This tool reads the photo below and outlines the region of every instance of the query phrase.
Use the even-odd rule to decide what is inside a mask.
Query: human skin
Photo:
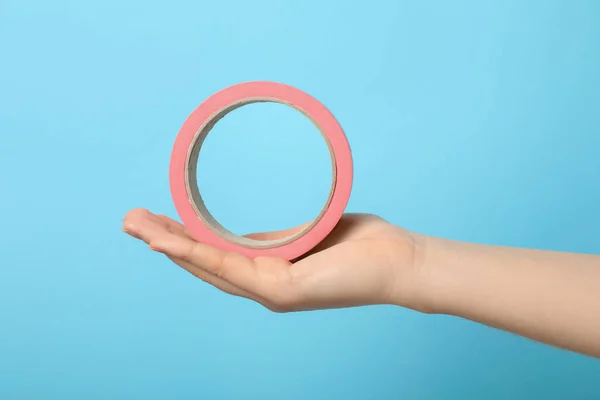
[[[124,218],[123,230],[130,235],[147,243],[152,250],[164,254],[172,261],[198,278],[229,294],[244,297],[257,302],[275,312],[285,312],[352,307],[383,304],[401,306],[428,314],[445,314],[463,318],[517,334],[540,342],[600,358],[600,256],[464,243],[410,232],[371,214],[346,214],[330,235],[309,254],[294,262],[270,257],[249,258],[197,242],[181,224],[165,216],[153,214],[146,209],[133,209]],[[270,240],[289,236],[297,229],[247,235],[258,240]]]

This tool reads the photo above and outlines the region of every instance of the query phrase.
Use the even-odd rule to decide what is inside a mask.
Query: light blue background
[[[85,1],[0,0],[0,159],[2,230],[0,234],[0,399],[463,399],[600,398],[600,362],[458,319],[420,315],[407,310],[384,307],[278,315],[242,299],[229,297],[203,284],[120,232],[121,218],[129,208],[141,206],[176,217],[168,189],[167,171],[171,146],[182,121],[206,96],[230,84],[261,78],[295,85],[323,101],[343,124],[353,149],[356,179],[348,210],[373,212],[410,229],[461,240],[600,254],[600,156],[600,3],[595,1],[372,1],[356,3],[337,1]],[[327,188],[327,153],[319,138],[303,119],[280,108],[260,108],[234,116],[211,141],[204,163],[219,170],[200,176],[213,210],[229,227],[240,232],[289,226],[314,212]],[[272,180],[255,179],[265,169],[275,174]],[[236,185],[218,186],[221,178],[236,179]],[[255,134],[256,144],[244,144],[239,140]]]

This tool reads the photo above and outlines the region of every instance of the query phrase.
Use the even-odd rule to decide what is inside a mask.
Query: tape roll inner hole
[[[199,219],[215,234],[230,242],[249,248],[272,248],[281,246],[292,242],[303,236],[313,228],[323,216],[330,203],[335,190],[336,178],[336,167],[335,156],[331,144],[321,128],[304,110],[292,104],[275,99],[265,98],[252,98],[233,103],[218,111],[197,130],[193,141],[186,158],[185,179],[186,190],[190,203]],[[197,167],[199,155],[204,141],[217,122],[229,113],[242,106],[262,102],[270,102],[284,104],[300,112],[310,120],[317,128],[328,146],[332,168],[332,182],[327,201],[317,217],[310,222],[298,228],[297,232],[284,238],[273,240],[256,240],[237,235],[227,229],[218,222],[208,210],[200,192],[197,180]]]

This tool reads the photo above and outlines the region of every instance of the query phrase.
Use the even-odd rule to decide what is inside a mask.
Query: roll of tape
[[[175,207],[183,223],[196,240],[229,251],[237,252],[252,258],[260,256],[270,256],[293,260],[307,253],[323,240],[333,229],[342,217],[351,192],[353,176],[353,167],[351,151],[343,129],[328,109],[316,99],[304,92],[288,85],[271,82],[246,82],[229,87],[214,94],[197,107],[186,120],[176,138],[172,152],[170,166],[170,188]],[[329,196],[320,214],[297,233],[279,240],[259,241],[236,235],[224,228],[209,212],[202,198],[197,183],[197,162],[203,142],[216,123],[228,113],[242,106],[259,102],[275,102],[287,105],[301,112],[316,125],[328,145],[332,163],[333,177]]]

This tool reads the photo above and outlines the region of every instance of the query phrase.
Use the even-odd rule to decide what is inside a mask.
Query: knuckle
[[[187,246],[184,252],[183,251],[183,256],[182,258],[186,261],[193,264],[197,262],[198,260],[198,255],[200,255],[200,252],[198,248],[198,244],[192,242],[188,242]]]
[[[227,280],[228,276],[227,270],[226,266],[233,261],[232,258],[232,253],[228,253],[222,252],[224,253],[219,253],[215,255],[215,260],[214,264],[213,273],[220,278]]]
[[[217,261],[215,264],[215,273],[219,275],[222,279],[228,280],[231,276],[235,269],[243,266],[248,260],[243,256],[237,253],[231,252],[221,252],[215,257],[218,257]]]

